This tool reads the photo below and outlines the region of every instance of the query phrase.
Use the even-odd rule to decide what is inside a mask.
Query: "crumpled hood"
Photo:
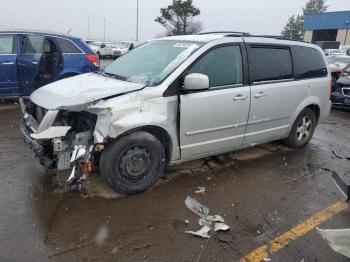
[[[93,102],[107,97],[117,95],[142,89],[144,84],[128,82],[107,77],[93,73],[89,73],[70,78],[65,79],[49,84],[34,91],[30,97],[32,102],[44,108],[51,110],[56,110],[63,109],[77,111],[83,110],[85,108]]]

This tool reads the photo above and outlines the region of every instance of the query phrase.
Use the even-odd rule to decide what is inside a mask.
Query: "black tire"
[[[295,121],[292,128],[288,138],[284,140],[284,143],[293,148],[301,148],[307,145],[312,138],[314,131],[316,127],[317,123],[316,117],[314,111],[308,108],[305,108],[299,115]]]
[[[102,151],[100,159],[100,170],[102,178],[112,189],[122,194],[127,195],[135,194],[143,192],[149,188],[158,181],[164,171],[166,160],[164,147],[158,139],[148,132],[138,131],[122,137],[108,145],[105,150]]]

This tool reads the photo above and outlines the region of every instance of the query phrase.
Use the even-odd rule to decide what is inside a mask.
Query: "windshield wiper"
[[[103,75],[117,79],[125,81],[127,81],[127,78],[124,77],[116,74],[104,72],[104,71],[99,72]]]

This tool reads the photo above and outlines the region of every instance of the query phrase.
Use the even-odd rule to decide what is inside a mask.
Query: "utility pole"
[[[106,19],[105,18],[103,19],[104,25],[104,42],[106,39]]]
[[[86,38],[90,39],[90,16],[88,13],[88,37]]]
[[[139,35],[139,0],[137,0],[137,7],[136,22],[136,40],[138,43]]]

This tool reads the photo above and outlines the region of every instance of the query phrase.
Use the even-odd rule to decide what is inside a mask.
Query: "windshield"
[[[116,60],[108,66],[104,71],[107,74],[113,75],[128,81],[148,84],[151,85],[156,85],[160,83],[179,66],[192,54],[204,44],[200,42],[177,41],[171,40],[155,40],[147,43],[137,48]]]

